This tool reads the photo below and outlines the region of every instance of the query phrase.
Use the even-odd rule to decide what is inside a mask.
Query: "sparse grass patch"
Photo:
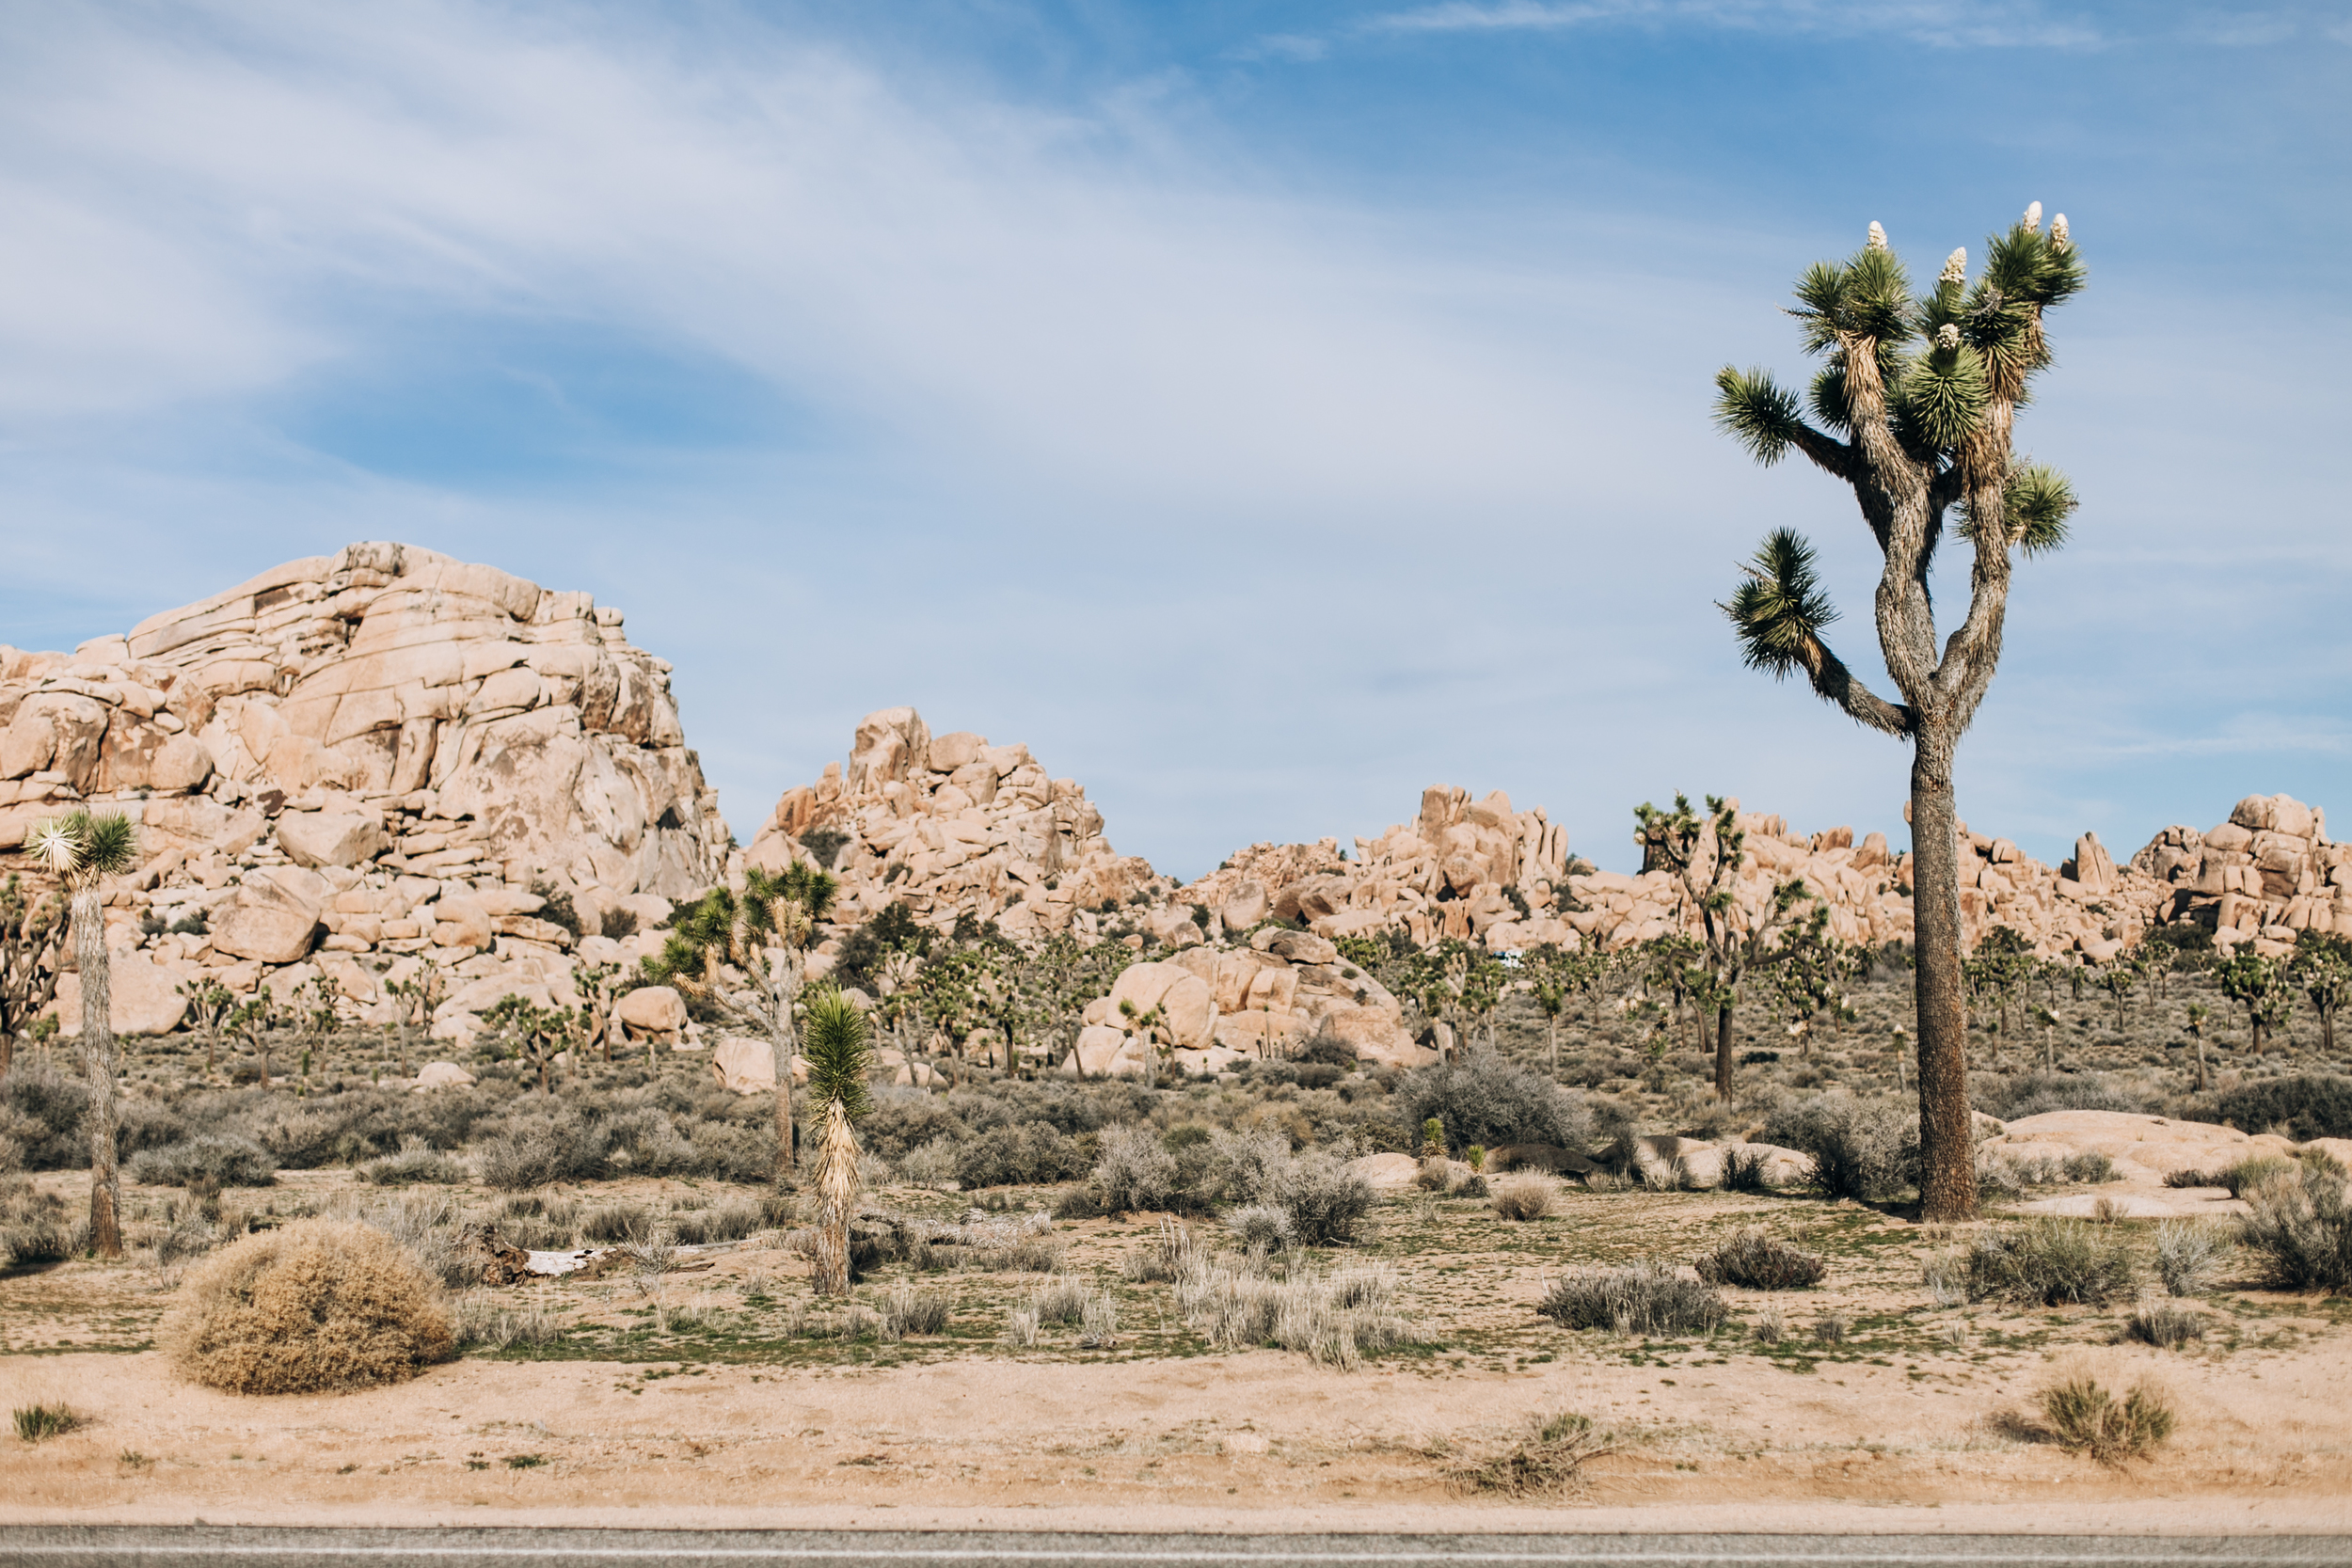
[[[1534,1431],[1496,1457],[1456,1467],[1449,1478],[1457,1491],[1477,1494],[1497,1494],[1517,1497],[1559,1496],[1581,1489],[1581,1467],[1590,1460],[1613,1451],[1608,1435],[1584,1416],[1563,1413],[1538,1421]]]
[[[2144,1303],[2135,1310],[2124,1325],[2124,1338],[2165,1349],[2176,1349],[2185,1343],[2202,1338],[2206,1328],[2205,1313],[2171,1301]]]
[[[1557,1191],[1551,1181],[1540,1176],[1507,1176],[1497,1178],[1490,1185],[1489,1204],[1495,1213],[1503,1220],[1522,1222],[1544,1218],[1552,1212]]]
[[[921,1289],[909,1281],[901,1281],[893,1288],[885,1302],[882,1314],[885,1332],[893,1339],[912,1335],[937,1335],[945,1329],[949,1314],[949,1299],[944,1291]]]
[[[74,1431],[86,1424],[86,1420],[63,1402],[54,1403],[40,1402],[15,1408],[12,1413],[14,1428],[17,1435],[23,1442],[36,1443]]]

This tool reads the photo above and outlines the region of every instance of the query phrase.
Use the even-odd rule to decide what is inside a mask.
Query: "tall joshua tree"
[[[825,985],[809,992],[802,1052],[808,1064],[811,1104],[823,1107],[824,1127],[818,1151],[815,1187],[818,1206],[813,1289],[818,1295],[847,1295],[850,1282],[849,1228],[858,1196],[860,1153],[852,1127],[871,1108],[865,1079],[871,1061],[869,1028],[863,1011],[832,985]]]
[[[1873,693],[1822,641],[1836,613],[1817,578],[1813,546],[1793,530],[1770,534],[1727,606],[1749,665],[1782,677],[1802,671],[1818,693],[1862,724],[1910,743],[1923,1218],[1950,1221],[1973,1217],[1977,1206],[1966,1081],[1953,754],[1993,678],[2000,651],[2013,550],[2032,557],[2060,546],[2076,499],[2063,476],[2014,455],[2013,422],[2033,376],[2049,363],[2042,315],[2083,287],[2085,269],[2061,214],[2043,231],[2040,203],[1989,243],[1985,269],[1970,282],[1964,248],[1951,253],[1931,289],[1917,295],[1876,222],[1865,247],[1847,262],[1817,262],[1799,279],[1795,310],[1806,350],[1825,360],[1804,403],[1760,369],[1718,372],[1717,423],[1768,467],[1793,448],[1851,489],[1883,562],[1874,610],[1881,650],[1899,701]],[[1928,578],[1948,518],[1973,553],[1967,615],[1940,646]]]
[[[724,885],[714,889],[679,921],[661,956],[646,964],[644,972],[770,1037],[776,1078],[776,1129],[780,1144],[779,1182],[797,1169],[797,1129],[793,1116],[791,1062],[796,1047],[796,1009],[806,974],[806,951],[838,888],[834,877],[810,863],[796,862],[775,877],[752,867],[739,895]]]
[[[102,886],[105,879],[129,871],[135,855],[135,833],[126,816],[76,812],[37,824],[25,842],[32,858],[60,880],[70,899],[70,923],[80,980],[82,1015],[80,1037],[90,1098],[90,1233],[93,1248],[104,1259],[121,1258],[120,1183],[117,1148],[116,1050],[111,1025],[109,973]]]

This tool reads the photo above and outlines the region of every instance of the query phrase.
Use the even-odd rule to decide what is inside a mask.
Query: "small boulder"
[[[414,1085],[414,1092],[422,1092],[441,1088],[469,1086],[476,1082],[474,1076],[461,1066],[449,1062],[435,1062],[426,1065],[420,1072]]]
[[[652,986],[631,990],[620,998],[613,1010],[614,1021],[626,1026],[633,1037],[659,1037],[673,1041],[681,1037],[689,1020],[684,1001],[677,990],[667,986]]]

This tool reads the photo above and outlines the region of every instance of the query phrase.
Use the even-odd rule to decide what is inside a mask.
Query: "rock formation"
[[[2324,812],[2282,795],[2248,797],[2237,804],[2227,821],[2204,832],[2182,826],[2168,827],[2131,859],[2128,870],[2154,880],[2165,895],[2164,917],[2213,924],[2217,944],[2231,950],[2244,945],[2268,957],[2282,953],[2306,927],[2352,936],[2352,847],[2328,842]]]
[[[1119,856],[1104,837],[1102,816],[1074,779],[1052,779],[1021,743],[995,747],[968,731],[933,736],[914,708],[898,707],[869,714],[857,727],[848,765],[828,764],[818,783],[787,791],[745,855],[748,864],[779,871],[812,842],[831,847],[825,862],[842,883],[834,920],[854,927],[897,900],[921,921],[946,931],[962,915],[992,921],[1017,942],[1066,931],[1090,939],[1138,894],[1164,895],[1167,884],[1142,858]]]
[[[167,1028],[179,1018],[176,985],[207,976],[244,995],[264,985],[280,997],[321,973],[367,1015],[384,1016],[385,990],[433,957],[451,975],[436,1033],[467,1036],[474,1014],[509,990],[570,1002],[574,960],[631,961],[659,943],[650,927],[723,875],[726,833],[668,690],[669,665],[627,642],[619,610],[426,550],[375,542],[282,565],[233,589],[61,654],[0,649],[0,861],[36,820],[85,804],[137,820],[144,864],[110,895],[107,918],[118,1008],[134,1002],[131,1028]],[[577,927],[545,918],[551,897],[567,901]],[[601,934],[624,916],[638,933],[623,942]]]

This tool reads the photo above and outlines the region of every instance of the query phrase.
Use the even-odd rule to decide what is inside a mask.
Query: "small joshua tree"
[[[216,979],[206,978],[177,985],[178,993],[186,1000],[189,1021],[205,1041],[207,1050],[207,1072],[216,1070],[218,1038],[236,1007],[235,994]]]
[[[12,875],[0,887],[0,1075],[9,1070],[18,1036],[33,1028],[32,1022],[54,999],[64,938],[64,911],[59,898],[27,893],[20,877]]]
[[[1874,610],[1880,646],[1899,701],[1871,692],[1822,640],[1836,613],[1819,581],[1812,546],[1791,530],[1770,534],[1725,609],[1751,666],[1782,676],[1802,672],[1819,694],[1862,724],[1909,743],[1923,1219],[1966,1221],[1977,1210],[1966,1062],[1953,755],[1994,676],[2001,647],[2013,550],[2032,556],[2059,546],[2076,499],[2062,475],[2015,456],[2012,423],[2033,376],[2050,362],[2042,315],[2081,289],[2086,272],[2061,214],[2044,232],[2038,201],[2007,232],[1991,239],[1985,270],[1970,283],[1964,249],[1952,252],[1930,291],[1918,296],[1875,222],[1865,247],[1847,262],[1816,262],[1796,286],[1805,349],[1826,359],[1804,404],[1763,371],[1725,368],[1717,374],[1717,422],[1766,466],[1794,449],[1851,489],[1883,562]],[[1966,617],[1939,648],[1929,574],[1948,525],[1973,550]]]
[[[850,1282],[849,1228],[859,1193],[860,1153],[852,1127],[871,1108],[865,1079],[871,1062],[870,1037],[866,1015],[839,990],[827,984],[809,992],[802,1053],[808,1066],[811,1105],[821,1108],[824,1125],[817,1156],[816,1191],[818,1209],[813,1289],[818,1295],[847,1295]]]
[[[81,1042],[90,1097],[89,1122],[91,1155],[90,1234],[93,1247],[104,1259],[121,1258],[120,1183],[117,1148],[116,1052],[110,1014],[109,958],[104,937],[103,881],[130,869],[135,855],[135,832],[126,816],[76,811],[63,817],[42,821],[27,835],[26,847],[35,862],[60,879],[70,901],[70,920],[81,986]]]
[[[769,1035],[776,1081],[775,1123],[780,1145],[778,1181],[797,1169],[797,1128],[792,1112],[792,1061],[796,1047],[796,1010],[806,974],[806,951],[838,888],[834,878],[812,864],[797,861],[778,876],[749,868],[740,895],[724,886],[714,889],[677,923],[662,955],[644,967],[649,978],[673,985],[690,996]]]
[[[2299,934],[2296,948],[2289,963],[2289,979],[2305,992],[2320,1023],[2322,1053],[2332,1055],[2335,1048],[2334,1019],[2347,994],[2352,994],[2352,941],[2343,936],[2307,930]]]
[[[228,1027],[260,1057],[262,1088],[268,1089],[271,1082],[271,1036],[279,1019],[273,996],[264,988],[251,1000],[240,1006],[229,1017]]]
[[[407,979],[387,983],[382,990],[395,1004],[395,1031],[398,1043],[397,1069],[404,1078],[410,1074],[412,1028],[430,1030],[433,1012],[442,1000],[446,981],[437,961],[424,958]]]

